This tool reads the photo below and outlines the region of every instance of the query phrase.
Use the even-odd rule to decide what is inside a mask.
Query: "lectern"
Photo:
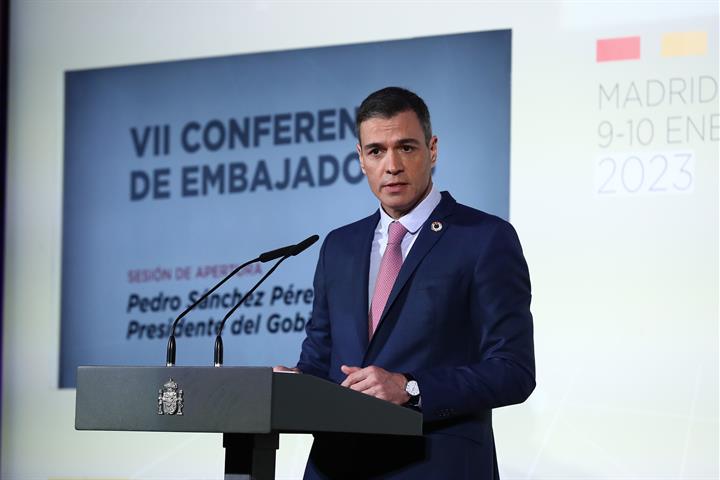
[[[422,416],[419,412],[389,403],[309,375],[273,372],[269,367],[148,367],[88,366],[78,368],[75,429],[82,430],[195,432],[222,432],[225,451],[225,480],[243,479],[264,480],[274,478],[275,460],[279,433],[337,432],[400,435],[422,435]]]

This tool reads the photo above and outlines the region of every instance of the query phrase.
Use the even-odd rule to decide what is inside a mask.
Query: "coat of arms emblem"
[[[178,385],[171,377],[159,391],[157,399],[157,415],[183,415],[183,390],[178,388]]]

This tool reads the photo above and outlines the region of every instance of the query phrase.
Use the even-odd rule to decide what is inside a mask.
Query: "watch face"
[[[420,392],[419,391],[419,387],[417,381],[413,380],[409,381],[408,381],[405,389],[407,393],[411,396],[418,396]]]

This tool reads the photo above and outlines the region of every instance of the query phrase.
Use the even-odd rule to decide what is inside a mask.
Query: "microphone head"
[[[290,246],[282,247],[274,250],[262,253],[258,258],[259,261],[264,263],[281,257],[288,256],[292,255],[298,245],[292,245]]]
[[[296,245],[295,246],[294,250],[291,255],[293,256],[297,255],[305,250],[319,240],[319,235],[312,235],[306,239]]]

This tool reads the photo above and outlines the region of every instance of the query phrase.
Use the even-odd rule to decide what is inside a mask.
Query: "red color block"
[[[604,39],[598,39],[596,43],[596,62],[640,59],[640,36],[634,36],[628,37]]]

